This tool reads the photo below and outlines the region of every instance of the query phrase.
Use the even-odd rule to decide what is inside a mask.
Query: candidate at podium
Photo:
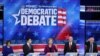
[[[66,54],[68,52],[77,52],[77,50],[76,43],[74,43],[73,38],[74,37],[70,36],[68,42],[65,43],[64,50],[64,54]]]
[[[32,39],[31,38],[27,38],[27,41],[25,45],[23,45],[23,48],[24,56],[28,55],[29,53],[33,53],[34,52],[33,47],[31,44],[32,43]]]
[[[7,56],[12,53],[13,53],[13,50],[11,46],[11,42],[9,41],[7,41],[6,44],[7,45],[3,47],[3,53],[2,51],[3,55],[3,56]]]
[[[94,52],[98,52],[97,47],[97,45],[94,41],[94,37],[93,36],[89,38],[87,42],[85,42],[85,52],[89,52],[90,53]]]
[[[47,44],[44,50],[44,53],[47,54],[47,53],[56,52],[58,51],[56,47],[53,43],[53,39],[51,38],[49,38],[48,42],[48,46]]]

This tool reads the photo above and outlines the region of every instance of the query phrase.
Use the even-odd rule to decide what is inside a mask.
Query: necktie
[[[71,50],[71,43],[69,43],[69,47]]]
[[[90,44],[90,47],[89,52],[93,52],[93,44]]]
[[[28,45],[29,49],[31,49],[31,45]]]

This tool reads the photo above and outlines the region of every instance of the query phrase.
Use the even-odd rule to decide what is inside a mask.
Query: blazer
[[[70,49],[69,44],[69,42],[66,42],[64,48],[64,54],[66,54],[68,52],[77,52],[77,48],[75,43],[73,41]]]
[[[90,46],[90,42],[85,42],[85,47],[86,45],[85,50],[85,52],[89,52]],[[98,52],[97,48],[97,44],[95,43],[93,43],[93,52]]]
[[[3,56],[7,56],[12,53],[13,53],[13,51],[12,47],[9,48],[6,46],[3,47],[3,53],[2,51],[3,55]]]
[[[55,46],[56,45],[52,45],[52,47],[49,47],[47,44],[44,50],[45,54],[49,52],[57,52],[58,51]]]
[[[25,56],[30,53],[33,53],[34,52],[33,47],[31,44],[30,47],[26,44],[24,46],[23,44],[23,48],[24,56]]]

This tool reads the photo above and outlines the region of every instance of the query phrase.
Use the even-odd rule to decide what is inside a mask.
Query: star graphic
[[[47,29],[46,33],[50,33],[50,30],[52,29]]]
[[[27,0],[26,3],[31,3],[31,0]]]
[[[30,31],[30,28],[28,28],[27,31]]]
[[[9,22],[7,23],[11,23],[12,21],[10,17],[7,21]]]
[[[41,26],[40,29],[41,31],[43,28],[43,26]]]
[[[22,35],[21,31],[19,34],[18,32],[18,36],[21,36]]]
[[[87,32],[87,35],[90,36],[91,34],[91,32]]]
[[[44,0],[44,2],[46,5],[48,1],[46,0]]]
[[[17,16],[21,15],[20,14],[20,9],[18,13],[19,14],[15,14],[11,15],[15,18],[16,22],[15,20],[15,24],[16,26],[19,22],[20,24],[20,19],[19,21]]]
[[[12,35],[14,31],[10,31],[10,33],[8,34]]]
[[[0,34],[1,39],[2,38],[2,34]]]
[[[10,0],[11,3],[13,0]]]
[[[100,27],[98,27],[97,26],[96,31],[100,31]]]
[[[8,28],[4,26],[4,31],[8,30],[6,29]]]
[[[33,34],[33,35],[38,36],[38,32],[35,31]]]

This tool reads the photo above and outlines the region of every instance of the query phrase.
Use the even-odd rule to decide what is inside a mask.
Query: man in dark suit
[[[75,42],[74,44],[73,39],[71,35],[69,38],[69,40],[66,44],[65,42],[64,50],[64,54],[66,54],[68,52],[77,52],[77,48]]]
[[[94,37],[90,37],[86,43],[85,44],[85,50],[86,48],[85,52],[91,52],[89,53],[94,52],[98,52],[97,49],[97,45],[94,41]]]
[[[24,55],[25,56],[30,53],[33,53],[34,52],[33,47],[31,44],[32,41],[31,38],[28,38],[26,43],[27,44],[23,45],[23,49]]]

